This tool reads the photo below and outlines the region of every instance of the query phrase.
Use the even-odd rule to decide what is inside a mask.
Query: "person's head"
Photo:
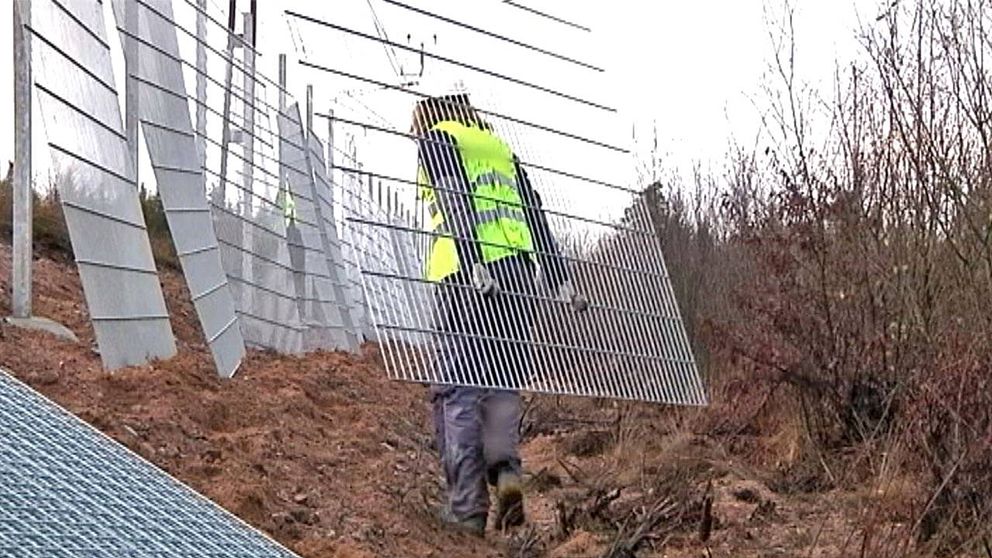
[[[468,125],[479,125],[481,121],[477,112],[470,102],[468,94],[463,93],[426,98],[417,102],[414,108],[410,132],[415,135],[419,136],[424,134],[440,121],[456,121]]]

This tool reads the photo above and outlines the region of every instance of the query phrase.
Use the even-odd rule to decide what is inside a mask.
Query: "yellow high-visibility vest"
[[[468,180],[476,222],[476,237],[480,244],[483,263],[490,263],[519,253],[528,253],[533,260],[534,250],[532,237],[523,208],[512,152],[508,145],[491,132],[476,125],[468,125],[455,121],[442,121],[431,128],[445,132],[454,138],[457,151]],[[434,238],[426,261],[425,276],[428,281],[438,282],[460,270],[455,242],[450,229],[437,203],[437,195],[425,169],[421,165],[418,169],[419,195],[426,203],[431,215],[430,229]]]

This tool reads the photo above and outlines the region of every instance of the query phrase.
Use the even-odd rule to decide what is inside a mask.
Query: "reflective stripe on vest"
[[[491,263],[512,255],[528,253],[533,260],[533,243],[518,186],[512,152],[507,145],[490,131],[447,120],[434,126],[452,136],[468,180],[476,235],[484,263]],[[460,270],[455,241],[452,237],[454,229],[446,220],[437,202],[438,195],[453,195],[448,192],[436,192],[430,183],[425,170],[421,165],[418,169],[418,181],[421,199],[425,201],[431,216],[430,230],[435,234],[426,263],[425,275],[429,281],[439,281]]]
[[[489,186],[500,185],[518,189],[516,180],[501,173],[492,171],[481,174],[475,181],[474,185],[479,186]]]
[[[500,206],[496,208],[481,211],[475,213],[476,225],[481,225],[495,223],[502,218],[520,221],[526,221],[527,216],[523,210],[504,206]],[[447,222],[441,222],[432,232],[443,234],[451,234],[452,232]],[[511,245],[506,247],[514,248]]]

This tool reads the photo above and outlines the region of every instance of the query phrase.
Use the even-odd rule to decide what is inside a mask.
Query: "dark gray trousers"
[[[462,518],[487,515],[489,507],[488,483],[494,484],[499,470],[507,468],[520,474],[521,464],[517,449],[519,441],[520,397],[517,392],[460,386],[437,386],[433,391],[435,426],[435,434],[446,481],[448,506],[455,517]]]
[[[446,480],[448,506],[454,516],[462,519],[487,514],[489,506],[488,484],[495,484],[496,476],[502,467],[521,473],[521,461],[518,453],[521,400],[519,393],[509,388],[529,374],[531,327],[533,323],[533,300],[527,297],[534,293],[533,270],[523,258],[508,258],[489,266],[502,291],[488,300],[473,290],[454,286],[440,287],[438,292],[439,338],[438,370],[444,385],[433,385],[431,391],[436,442]]]

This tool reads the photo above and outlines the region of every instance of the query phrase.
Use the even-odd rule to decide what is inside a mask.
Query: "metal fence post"
[[[286,109],[287,100],[286,96],[287,78],[287,55],[281,52],[278,56],[278,81],[280,88],[278,96],[279,100],[279,108],[280,112],[284,112]]]
[[[139,73],[138,62],[138,52],[139,44],[133,37],[139,33],[138,24],[138,6],[135,0],[125,0],[125,26],[127,33],[125,40],[124,56],[125,68],[125,124],[129,158],[133,167],[134,185],[136,189],[140,188],[141,182],[139,175],[139,138],[139,100],[138,83],[135,76]]]
[[[250,281],[254,279],[254,268],[251,256],[253,249],[255,232],[249,223],[252,218],[254,187],[254,145],[255,123],[255,82],[254,19],[254,14],[246,11],[243,15],[243,41],[242,45],[243,61],[243,87],[244,99],[243,114],[244,132],[240,135],[244,161],[243,170],[244,190],[242,194],[241,214],[244,220],[242,224],[243,260],[244,277]]]
[[[328,130],[326,154],[326,159],[327,175],[330,188],[330,197],[332,213],[330,217],[334,224],[339,240],[343,239],[344,232],[343,228],[344,210],[342,205],[340,213],[338,211],[338,203],[343,204],[344,199],[343,188],[343,183],[336,178],[337,174],[335,166],[335,143],[333,98],[328,109],[328,116],[327,120]],[[336,196],[335,189],[340,187],[342,191],[340,199]]]
[[[197,42],[196,49],[196,74],[195,83],[196,91],[195,130],[197,135],[196,142],[201,167],[206,164],[206,93],[207,85],[206,78],[207,64],[206,43],[207,39],[206,20],[207,0],[197,0],[196,29]]]
[[[14,1],[13,6],[13,48],[15,148],[13,183],[13,210],[12,313],[15,318],[29,318],[32,313],[32,163],[31,159],[32,137],[31,55],[30,34],[25,30],[24,23],[30,23],[31,2]]]
[[[313,85],[308,84],[306,88],[306,99],[305,134],[307,138],[309,138],[312,130],[314,109],[313,102]]]
[[[236,0],[230,0],[229,5],[228,34],[225,54],[227,63],[225,68],[224,99],[222,115],[222,121],[223,131],[221,139],[219,184],[215,197],[219,206],[227,209],[226,190],[229,145],[232,139],[231,120],[231,100],[232,96],[231,89],[233,84],[234,52],[236,38],[235,34]]]

